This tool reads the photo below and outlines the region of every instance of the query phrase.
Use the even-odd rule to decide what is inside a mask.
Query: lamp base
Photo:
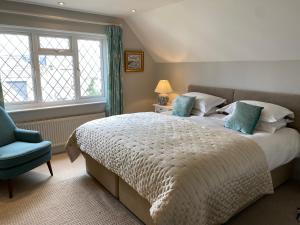
[[[169,101],[169,97],[166,95],[161,95],[158,97],[158,101],[159,105],[163,105],[163,106],[167,105],[168,101]]]

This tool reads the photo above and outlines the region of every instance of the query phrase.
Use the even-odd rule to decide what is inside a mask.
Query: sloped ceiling
[[[142,12],[164,6],[168,4],[180,1],[181,0],[8,0],[13,1],[40,5],[60,8],[74,10],[83,12],[87,12],[105,15],[114,16],[120,16],[122,17],[132,13],[131,10],[134,9],[138,11],[138,12]],[[58,2],[63,2],[65,6],[59,6]]]
[[[300,60],[300,0],[184,0],[147,11],[134,14],[125,18],[127,22],[157,62],[189,62],[212,61],[260,61],[283,60]]]

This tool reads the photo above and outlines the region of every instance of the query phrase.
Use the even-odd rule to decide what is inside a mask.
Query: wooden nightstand
[[[155,109],[153,110],[157,113],[165,112],[170,111],[174,108],[173,107],[172,105],[167,105],[165,106],[157,104],[153,104],[153,105]]]

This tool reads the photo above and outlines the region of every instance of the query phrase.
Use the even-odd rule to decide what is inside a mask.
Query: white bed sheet
[[[273,134],[261,131],[257,131],[252,135],[248,135],[238,132],[230,130],[224,127],[224,121],[223,119],[225,115],[219,114],[214,114],[208,117],[192,116],[187,118],[202,124],[204,128],[205,127],[219,129],[225,129],[239,134],[243,136],[251,139],[257,143],[261,148],[265,154],[270,171],[276,168],[289,162],[299,155],[300,151],[300,135],[297,130],[290,128],[283,128],[279,130]]]
[[[261,148],[265,154],[268,165],[270,170],[274,169],[289,162],[295,158],[300,156],[300,135],[298,131],[294,129],[290,128],[283,128],[274,133],[269,133],[262,131],[257,131],[252,135],[248,135],[237,132],[224,127],[224,120],[225,115],[221,114],[213,114],[206,117],[197,116],[193,116],[186,118],[202,124],[204,128],[205,127],[217,129],[224,129],[229,131],[234,132],[243,136],[251,139],[257,143]],[[172,115],[170,111],[163,113],[167,115]]]

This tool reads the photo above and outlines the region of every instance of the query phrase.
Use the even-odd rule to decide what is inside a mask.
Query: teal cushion
[[[191,112],[195,102],[196,97],[182,96],[178,96],[175,100],[173,108],[173,110],[172,114],[177,116],[186,117],[190,116]]]
[[[40,132],[31,130],[27,130],[18,128],[16,128],[14,132],[16,140],[19,141],[23,142],[38,143],[43,141],[42,136],[41,138]]]
[[[15,167],[5,168],[4,169],[0,168],[0,178],[1,180],[14,178],[15,177],[31,170],[51,160],[51,155],[52,157],[51,151],[35,159],[22,164]]]
[[[235,109],[232,115],[225,122],[225,127],[234,130],[239,131],[246,134],[253,134],[254,131],[260,117],[263,107],[256,106],[248,104],[241,102],[237,102],[236,105]]]
[[[20,142],[16,142],[0,147],[0,167],[1,169],[6,168],[17,166],[35,159],[49,152],[51,152],[51,142],[47,141],[42,141],[44,142],[36,143]]]
[[[11,143],[15,141],[14,131],[16,128],[16,127],[13,121],[5,110],[1,107],[0,108],[0,146],[3,146]]]

